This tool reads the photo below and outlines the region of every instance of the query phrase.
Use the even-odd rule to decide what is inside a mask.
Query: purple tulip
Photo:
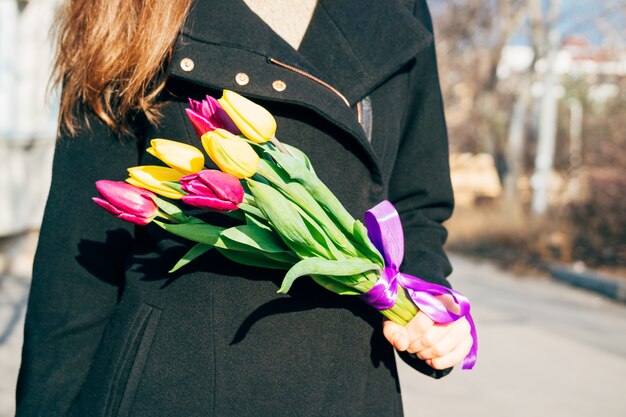
[[[93,197],[92,200],[101,207],[118,218],[139,225],[145,225],[151,222],[157,216],[158,208],[151,197],[156,195],[149,191],[134,186],[124,182],[105,180],[100,180],[96,182],[96,187],[101,197]]]
[[[203,170],[196,174],[192,174],[184,177],[179,180],[183,190],[189,193],[181,198],[183,202],[192,206],[204,208],[220,212],[224,212],[238,209],[237,205],[242,202],[244,195],[244,190],[238,178],[218,170]]]
[[[207,95],[205,100],[200,101],[189,99],[190,108],[185,109],[187,114],[199,138],[207,132],[220,128],[224,129],[236,135],[242,134],[228,115],[222,108],[216,99]]]

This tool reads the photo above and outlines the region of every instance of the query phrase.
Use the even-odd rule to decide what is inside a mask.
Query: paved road
[[[36,234],[18,238],[0,239],[0,417],[9,417],[14,415],[14,396],[15,384],[19,363],[19,359],[22,342],[23,322],[30,282],[32,258],[36,242]]]
[[[479,330],[479,359],[475,369],[471,371],[455,370],[444,379],[432,382],[404,368],[400,370],[406,416],[469,417],[626,417],[626,305],[612,302],[590,293],[537,277],[524,277],[501,271],[491,264],[479,262],[458,256],[453,256],[455,271],[452,280],[454,287],[469,297],[473,304],[473,314]]]
[[[456,370],[445,379],[434,381],[402,366],[400,370],[406,417],[428,416],[433,417],[544,417],[625,417],[626,410],[626,305],[611,302],[592,294],[537,277],[524,277],[501,271],[490,264],[455,255],[453,259],[456,271],[452,278],[454,286],[472,300],[480,338],[479,361],[473,372]],[[2,258],[0,258],[0,417],[13,416],[13,399],[28,284],[29,257],[16,258],[10,274],[2,274]]]

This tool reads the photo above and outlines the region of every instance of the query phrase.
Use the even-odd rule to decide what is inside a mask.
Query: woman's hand
[[[397,350],[415,354],[433,368],[440,370],[451,367],[461,362],[470,351],[473,341],[470,332],[470,325],[465,317],[448,324],[437,324],[421,311],[409,322],[404,327],[387,319],[383,325],[383,332],[385,337]]]

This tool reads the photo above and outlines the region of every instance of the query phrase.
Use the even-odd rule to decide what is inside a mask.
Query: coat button
[[[192,71],[193,70],[195,65],[193,60],[189,58],[183,58],[180,62],[180,66],[183,71],[188,72]]]
[[[281,92],[285,90],[287,86],[285,82],[281,80],[275,80],[272,84],[273,89],[277,91],[277,92]]]
[[[235,75],[235,80],[238,85],[243,86],[247,85],[249,82],[249,77],[246,73],[240,72]]]

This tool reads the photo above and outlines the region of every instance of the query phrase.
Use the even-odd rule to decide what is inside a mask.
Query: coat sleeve
[[[446,277],[451,273],[452,269],[443,248],[448,233],[442,224],[453,212],[453,194],[450,180],[448,142],[434,46],[434,41],[417,56],[409,78],[409,97],[403,124],[403,134],[389,187],[389,198],[400,214],[405,235],[405,254],[401,271],[440,285],[450,287]],[[450,372],[435,371],[420,360],[407,354],[400,354],[402,360],[422,372],[437,378]],[[418,0],[415,5],[414,15],[432,32],[432,24],[425,0]]]
[[[90,117],[90,128],[85,128],[75,137],[61,135],[56,145],[53,166],[52,180],[35,258],[31,288],[26,317],[22,358],[17,387],[17,416],[66,416],[84,381],[107,320],[117,301],[123,285],[124,261],[132,243],[133,226],[106,213],[92,202],[91,197],[96,196],[95,181],[101,179],[124,180],[127,167],[136,165],[138,160],[138,141],[133,139],[120,139],[95,118]]]

